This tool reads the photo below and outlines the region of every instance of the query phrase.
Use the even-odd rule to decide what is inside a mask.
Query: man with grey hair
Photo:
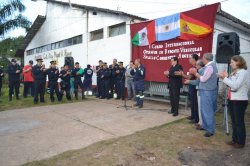
[[[204,69],[204,73],[205,74],[201,75],[196,71],[198,70],[191,70],[190,72],[196,76],[200,81],[199,85],[199,89],[201,109],[201,114],[203,122],[202,124],[202,128],[206,130],[205,137],[209,137],[213,135],[214,135],[215,129],[215,121],[214,114],[216,110],[217,106],[218,83],[218,79],[216,73],[218,73],[218,70],[215,63],[213,61],[213,54],[211,53],[205,53],[203,56],[202,60],[205,65]]]

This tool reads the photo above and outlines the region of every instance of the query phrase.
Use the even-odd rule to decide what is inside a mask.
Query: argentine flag
[[[156,34],[156,41],[160,41],[169,40],[177,37],[180,36],[180,13],[176,13],[178,14],[175,14],[168,16],[156,19],[155,22],[156,30],[155,28]]]

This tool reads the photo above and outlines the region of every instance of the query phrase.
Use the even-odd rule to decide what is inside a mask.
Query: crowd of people
[[[213,60],[213,54],[209,53],[205,53],[201,60],[197,54],[193,54],[189,60],[191,68],[184,74],[182,65],[178,63],[178,58],[174,56],[171,60],[171,67],[163,73],[168,79],[168,85],[170,98],[171,108],[168,113],[178,117],[179,111],[179,106],[180,90],[184,84],[189,85],[189,97],[191,109],[191,114],[188,118],[191,124],[195,124],[196,129],[205,131],[204,137],[210,137],[214,135],[215,131],[215,113],[217,109],[218,83],[220,79],[228,86],[228,93],[228,106],[231,117],[232,127],[233,131],[232,136],[232,140],[228,144],[237,148],[245,147],[246,133],[244,117],[248,104],[249,78],[246,62],[243,57],[237,55],[232,57],[230,64],[232,72],[224,71],[219,73],[216,64]],[[34,103],[37,104],[40,96],[40,102],[44,102],[44,98],[46,81],[46,77],[48,77],[48,87],[50,90],[50,98],[51,102],[55,101],[54,92],[58,101],[62,101],[63,95],[66,94],[67,100],[71,100],[71,96],[70,92],[73,85],[75,99],[78,99],[79,86],[82,93],[82,99],[85,99],[85,91],[92,89],[92,77],[95,71],[97,78],[97,88],[96,97],[102,99],[107,99],[114,98],[117,100],[125,100],[125,94],[128,93],[128,100],[135,100],[134,107],[142,108],[144,100],[144,89],[145,67],[141,63],[139,58],[131,62],[125,68],[122,62],[117,62],[117,59],[113,59],[113,63],[109,65],[101,60],[99,60],[99,65],[93,68],[89,65],[83,70],[77,61],[73,69],[69,69],[69,65],[65,64],[60,71],[56,66],[56,61],[51,61],[50,67],[46,69],[42,59],[37,59],[37,64],[33,66],[33,60],[22,69],[13,58],[7,70],[9,81],[9,101],[11,101],[14,93],[19,100],[20,74],[23,73],[24,79],[24,91],[23,96],[27,97],[29,91],[34,98]],[[2,70],[0,70],[0,78],[1,80],[4,75]],[[0,91],[1,93],[2,81],[0,80]],[[126,83],[127,91],[124,88]],[[82,81],[82,76],[85,79]]]
[[[51,61],[49,68],[45,68],[45,66],[43,63],[43,59],[39,58],[41,59],[36,59],[37,63],[38,64],[34,65],[32,60],[28,61],[30,62],[22,68],[20,66],[15,59],[12,59],[10,64],[7,69],[9,90],[9,101],[13,101],[13,96],[14,94],[17,100],[21,100],[19,96],[20,92],[19,92],[21,80],[20,81],[21,76],[19,75],[23,74],[23,81],[24,85],[23,96],[25,98],[30,94],[34,99],[34,104],[36,104],[40,101],[42,103],[46,102],[44,98],[46,90],[46,84],[49,91],[50,97],[50,101],[54,103],[55,99],[54,94],[56,94],[57,100],[61,102],[65,93],[68,101],[72,100],[71,93],[73,87],[74,96],[77,101],[78,99],[78,91],[80,87],[82,94],[82,99],[86,98],[85,97],[85,91],[90,91],[92,88],[92,81],[93,71],[90,65],[83,69],[80,66],[78,62],[76,62],[74,68],[72,69],[69,68],[69,64],[65,64],[60,71],[56,65],[56,61]],[[4,71],[0,70],[1,82],[0,80],[2,86],[2,77],[4,77]],[[82,77],[85,79],[82,82]]]
[[[129,65],[125,67],[123,66],[123,62],[118,62],[117,64],[117,59],[113,59],[113,63],[108,67],[107,63],[102,61],[101,59],[99,62],[99,66],[97,66],[95,71],[97,74],[97,88],[98,92],[96,97],[101,99],[105,99],[116,98],[116,101],[120,99],[125,100],[125,84],[127,85],[128,99],[129,100],[134,100],[137,102],[133,105],[139,107],[137,108],[141,108],[143,107],[144,95],[143,96],[144,89],[145,67],[140,63],[140,59],[136,59],[135,62],[131,61]],[[113,95],[116,94],[116,96]]]
[[[218,86],[219,78],[228,88],[228,97],[227,95],[229,112],[231,116],[232,130],[232,141],[226,143],[236,148],[244,148],[246,137],[246,130],[244,121],[244,117],[248,104],[248,93],[250,88],[249,75],[247,72],[247,67],[246,62],[242,56],[236,55],[231,58],[230,65],[232,72],[228,73],[230,71],[224,71],[219,73],[216,64],[213,60],[213,54],[209,53],[205,53],[201,59],[194,53],[189,60],[189,61],[192,66],[186,74],[183,71],[182,66],[178,62],[178,58],[175,57],[171,59],[171,68],[163,73],[169,78],[168,84],[171,106],[170,114],[177,117],[178,113],[180,90],[183,85],[182,83],[189,85],[189,95],[191,110],[191,114],[188,118],[191,124],[195,124],[195,128],[198,130],[204,130],[205,132],[204,136],[209,137],[213,136],[215,132],[215,117],[214,115],[217,110]],[[183,77],[185,81],[183,82]]]

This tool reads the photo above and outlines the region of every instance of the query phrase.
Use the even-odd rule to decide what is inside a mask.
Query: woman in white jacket
[[[230,65],[232,69],[232,72],[228,78],[228,72],[223,72],[218,74],[218,75],[228,87],[228,106],[231,117],[233,133],[232,131],[232,141],[226,143],[236,148],[243,148],[245,144],[246,136],[246,131],[244,119],[245,112],[247,108],[248,104],[249,79],[249,74],[247,71],[247,67],[246,62],[243,57],[236,55],[231,58],[231,62]]]

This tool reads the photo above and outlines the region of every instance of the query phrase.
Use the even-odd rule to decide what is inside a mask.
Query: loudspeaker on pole
[[[239,55],[240,53],[240,43],[238,34],[234,32],[230,32],[228,33],[223,33],[219,34],[217,39],[216,56],[216,62],[219,63],[223,63],[227,64],[230,63],[230,58],[235,55]]]

